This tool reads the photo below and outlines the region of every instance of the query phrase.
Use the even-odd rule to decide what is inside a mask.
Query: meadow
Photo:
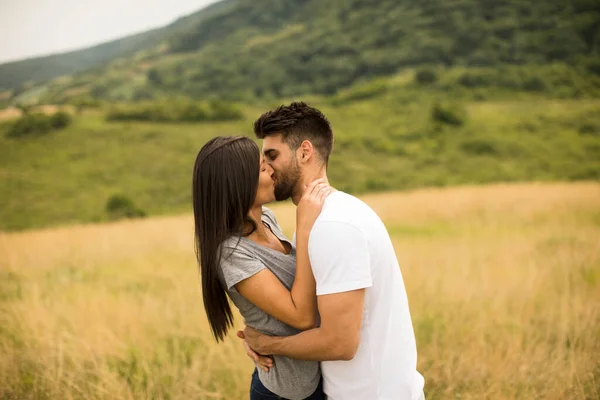
[[[600,173],[600,101],[592,98],[556,99],[524,93],[479,90],[459,91],[445,94],[415,86],[412,71],[388,79],[356,86],[331,97],[304,97],[306,101],[322,110],[331,121],[335,135],[335,148],[330,160],[330,179],[339,189],[356,194],[360,193],[497,182],[599,180]],[[190,212],[191,169],[197,152],[206,141],[217,135],[247,135],[253,138],[252,123],[263,112],[291,100],[270,103],[242,106],[243,118],[235,121],[191,123],[187,122],[108,121],[106,109],[88,109],[73,117],[73,122],[65,129],[15,138],[7,135],[13,120],[0,122],[0,230],[17,230],[110,220],[105,206],[113,195],[127,196],[139,209],[151,216]]]
[[[598,399],[600,393],[600,184],[594,182],[571,183],[522,183],[423,189],[399,193],[371,194],[362,198],[381,215],[393,239],[408,292],[418,347],[418,368],[425,377],[427,399]],[[192,217],[184,215],[16,232],[0,232],[0,399],[112,399],[246,399],[252,367],[233,331],[223,345],[213,342],[203,310],[192,241]],[[294,207],[284,203],[273,207],[288,236],[293,232]],[[244,324],[237,315],[236,326]]]

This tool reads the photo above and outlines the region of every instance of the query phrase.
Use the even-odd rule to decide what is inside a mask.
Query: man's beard
[[[290,164],[286,169],[279,172],[276,177],[276,184],[274,190],[275,197],[277,201],[282,201],[292,197],[294,189],[300,179],[300,169],[297,160],[293,159]]]

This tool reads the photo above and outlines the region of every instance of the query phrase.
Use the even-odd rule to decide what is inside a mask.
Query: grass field
[[[335,134],[335,148],[330,160],[330,179],[339,188],[352,193],[358,193],[500,182],[600,180],[600,100],[592,98],[566,99],[547,98],[527,93],[506,93],[497,90],[442,93],[414,86],[411,74],[402,74],[386,80],[354,86],[332,97],[308,97],[303,99],[323,110],[331,121]],[[16,138],[7,137],[12,120],[0,120],[0,230],[19,230],[70,224],[107,221],[112,217],[106,211],[107,202],[113,195],[125,195],[150,216],[190,212],[191,169],[197,152],[206,141],[217,135],[247,135],[253,137],[252,122],[263,112],[289,100],[280,103],[242,106],[245,119],[229,122],[191,123],[112,122],[105,119],[106,109],[89,109],[75,116],[71,126],[42,135]],[[445,124],[431,118],[437,101],[448,102],[465,110],[461,125]]]
[[[600,183],[551,184],[519,184],[422,190],[411,192],[370,195],[363,198],[382,216],[394,240],[408,292],[417,340],[420,370],[425,378],[427,399],[599,399],[600,392]],[[203,311],[192,243],[192,218],[188,215],[0,234],[0,399],[122,399],[141,398],[170,399],[246,399],[252,366],[234,335],[218,346],[211,337]],[[294,209],[289,203],[273,207],[288,235],[293,231]]]

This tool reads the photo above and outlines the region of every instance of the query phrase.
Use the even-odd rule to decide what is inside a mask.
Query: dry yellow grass
[[[11,119],[14,119],[19,117],[22,115],[22,111],[19,109],[15,107],[9,107],[2,110],[0,110],[0,121]]]
[[[363,197],[384,219],[394,240],[407,287],[418,344],[420,370],[425,377],[427,399],[599,399],[600,392],[600,183],[522,184],[424,190],[407,193],[371,195]],[[234,336],[218,346],[211,337],[203,312],[192,244],[192,218],[185,216],[0,234],[0,398],[201,399],[246,399],[252,366]],[[273,207],[288,235],[293,231],[294,208],[287,203]]]
[[[59,111],[64,111],[68,112],[72,114],[75,112],[75,108],[72,106],[64,105],[60,106],[56,105],[41,105],[41,106],[32,107],[31,111],[37,113],[42,113],[48,115],[53,114]],[[0,121],[15,119],[20,118],[23,114],[21,109],[14,107],[8,107],[8,108],[0,110]]]

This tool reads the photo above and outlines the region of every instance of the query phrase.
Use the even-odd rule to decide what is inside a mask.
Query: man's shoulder
[[[321,213],[317,221],[318,223],[333,222],[338,222],[344,224],[355,225],[366,215],[372,212],[371,208],[361,200],[356,197],[341,191],[334,192],[326,199]]]
[[[370,207],[359,199],[349,194],[342,192],[335,192],[327,198],[320,215],[315,223],[311,232],[311,237],[315,236],[326,240],[328,244],[342,241],[342,238],[348,238],[364,236],[365,218],[370,211]]]
[[[342,191],[336,190],[328,196],[325,202],[330,202],[336,204],[352,204],[356,202],[361,202],[361,200],[356,197],[352,195]]]

